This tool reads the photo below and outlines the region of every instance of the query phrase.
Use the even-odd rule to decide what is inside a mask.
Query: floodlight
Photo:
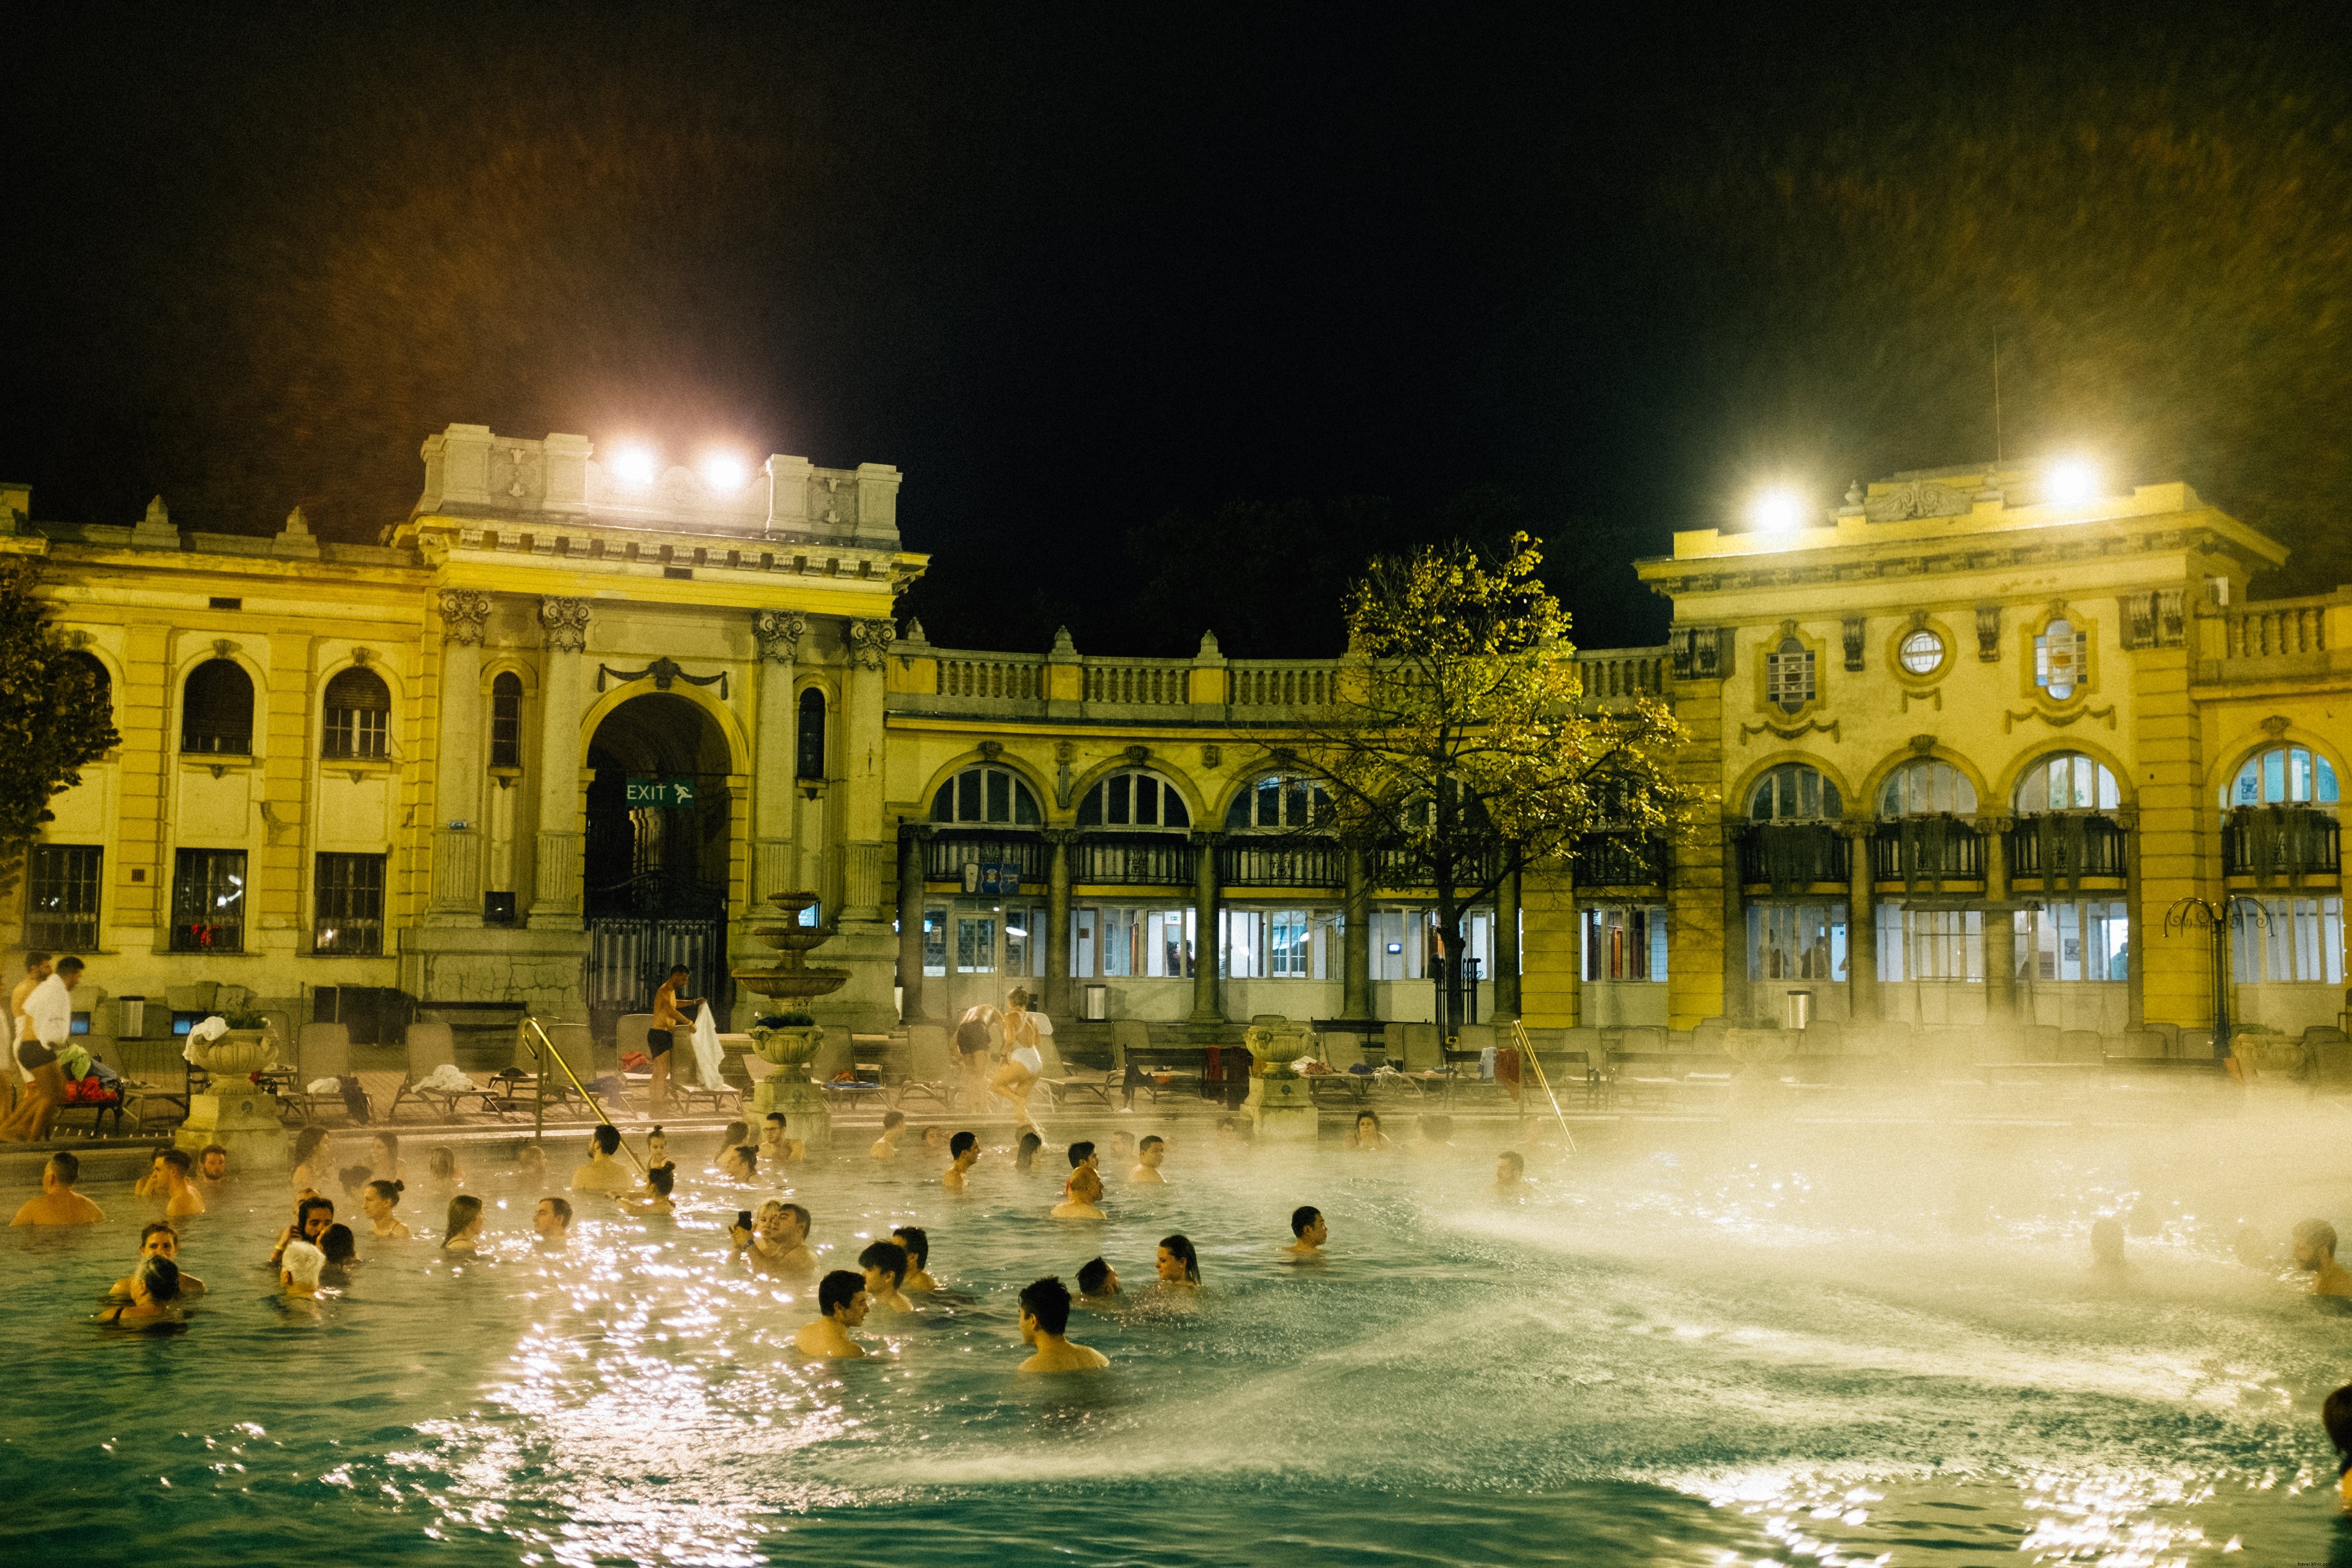
[[[706,454],[698,467],[705,484],[715,494],[731,494],[740,489],[749,479],[750,468],[740,457],[730,452],[720,451]]]
[[[2101,491],[2100,474],[2089,462],[2077,458],[2070,458],[2055,464],[2047,471],[2044,483],[2045,500],[2064,503],[2086,501],[2096,498]]]
[[[1759,531],[1777,532],[1797,529],[1803,525],[1807,510],[1803,497],[1787,487],[1773,487],[1759,493],[1749,505],[1748,518],[1751,527]]]
[[[610,472],[623,481],[633,486],[650,485],[658,474],[658,462],[653,452],[643,446],[628,445],[615,449],[607,466]]]

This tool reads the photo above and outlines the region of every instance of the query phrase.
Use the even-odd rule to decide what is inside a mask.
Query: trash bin
[[[1083,986],[1081,1017],[1087,1021],[1102,1021],[1108,1016],[1108,986],[1102,984],[1089,984]]]
[[[1786,993],[1786,1026],[1791,1030],[1802,1030],[1809,1026],[1812,1008],[1813,994],[1806,990],[1792,990]]]
[[[146,998],[142,995],[125,995],[117,998],[117,1026],[115,1033],[119,1039],[143,1039]]]

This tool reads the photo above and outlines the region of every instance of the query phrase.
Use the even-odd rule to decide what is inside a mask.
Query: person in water
[[[179,1237],[175,1228],[166,1221],[155,1221],[147,1225],[142,1231],[139,1265],[155,1258],[173,1263],[180,1294],[184,1297],[205,1293],[204,1281],[191,1275],[177,1271]],[[118,1280],[110,1289],[110,1296],[127,1297],[131,1295],[138,1264],[134,1264],[133,1274]]]
[[[899,1226],[891,1231],[892,1239],[906,1250],[908,1261],[907,1271],[900,1285],[908,1292],[934,1293],[940,1288],[927,1268],[929,1247],[927,1231],[918,1226]]]
[[[749,1184],[756,1179],[758,1168],[758,1150],[756,1145],[744,1142],[722,1150],[718,1163],[721,1174],[736,1182]]]
[[[1066,1198],[1050,1211],[1050,1216],[1057,1219],[1098,1220],[1108,1217],[1098,1205],[1104,1190],[1100,1176],[1091,1166],[1082,1166],[1073,1171],[1066,1184]]]
[[[1159,1245],[1155,1262],[1157,1278],[1164,1288],[1198,1288],[1202,1282],[1196,1250],[1188,1238],[1180,1233],[1164,1237]]]
[[[333,1170],[329,1131],[323,1127],[313,1125],[302,1128],[296,1134],[292,1151],[294,1164],[290,1184],[296,1192],[325,1190]]]
[[[567,1199],[558,1196],[542,1197],[534,1207],[533,1226],[540,1246],[548,1250],[562,1250],[567,1246],[569,1230],[573,1217],[573,1210]]]
[[[646,1132],[646,1164],[648,1169],[656,1165],[672,1163],[667,1152],[667,1136],[664,1126],[656,1124]]]
[[[1120,1288],[1118,1275],[1103,1258],[1098,1256],[1080,1267],[1077,1276],[1082,1300],[1095,1302],[1107,1301],[1119,1295]]]
[[[606,1122],[592,1130],[592,1146],[589,1159],[576,1169],[570,1188],[574,1191],[622,1194],[637,1185],[630,1172],[614,1158],[621,1149],[621,1136],[617,1129]]]
[[[1527,1191],[1524,1180],[1525,1163],[1524,1158],[1519,1152],[1507,1151],[1498,1154],[1493,1190],[1498,1195],[1517,1195]]]
[[[331,1275],[331,1283],[341,1284],[348,1281],[348,1270],[359,1263],[355,1237],[350,1227],[339,1223],[328,1226],[321,1234],[318,1245]]]
[[[405,1185],[401,1181],[371,1180],[362,1191],[362,1215],[371,1222],[372,1234],[375,1238],[403,1240],[411,1239],[412,1230],[394,1213]]]
[[[194,1180],[194,1159],[185,1150],[173,1148],[162,1152],[160,1163],[163,1175],[162,1187],[157,1194],[166,1197],[165,1217],[173,1221],[206,1213],[206,1205]]]
[[[326,1262],[325,1253],[308,1241],[296,1240],[289,1244],[279,1263],[280,1288],[287,1298],[304,1300],[317,1298]]]
[[[110,1326],[125,1327],[155,1321],[171,1317],[184,1291],[182,1277],[171,1259],[152,1256],[144,1258],[124,1283],[126,1300],[100,1312],[97,1321]]]
[[[373,1139],[371,1169],[375,1179],[404,1180],[405,1173],[401,1161],[399,1138],[396,1133],[386,1131],[376,1133]]]
[[[730,1122],[720,1135],[719,1142],[712,1156],[713,1165],[721,1164],[728,1151],[750,1142],[750,1125],[741,1120]]]
[[[940,1185],[947,1190],[961,1191],[966,1188],[968,1174],[979,1159],[981,1152],[977,1135],[970,1131],[961,1131],[955,1134],[950,1144],[951,1163],[940,1178]]]
[[[229,1151],[217,1143],[205,1146],[198,1155],[199,1180],[207,1197],[218,1196],[226,1190],[229,1181]]]
[[[824,1277],[818,1290],[819,1317],[796,1331],[793,1343],[804,1354],[815,1359],[858,1359],[868,1353],[848,1332],[864,1322],[868,1304],[863,1276],[847,1270],[834,1270]]]
[[[2295,1268],[2314,1275],[2311,1291],[2315,1296],[2352,1297],[2352,1274],[2336,1262],[2337,1236],[2332,1225],[2323,1219],[2308,1219],[2295,1226],[2292,1236]]]
[[[2110,1216],[2095,1221],[2089,1235],[2092,1256],[2091,1268],[2093,1273],[2111,1277],[2123,1277],[2132,1270],[2126,1255],[2126,1231],[2121,1222]]]
[[[2337,1492],[2340,1508],[2347,1514],[2352,1514],[2352,1384],[2334,1390],[2323,1402],[2321,1415],[2324,1428],[2339,1454],[2339,1481]]]
[[[674,1168],[667,1163],[653,1165],[647,1173],[646,1195],[634,1200],[634,1205],[648,1213],[667,1215],[676,1212],[672,1196],[674,1183]]]
[[[1072,1300],[1069,1291],[1057,1277],[1045,1277],[1023,1289],[1019,1296],[1021,1338],[1034,1352],[1016,1368],[1020,1373],[1055,1373],[1098,1370],[1109,1365],[1108,1357],[1091,1348],[1071,1342],[1066,1335]]]
[[[371,1175],[371,1167],[364,1164],[354,1164],[342,1167],[338,1174],[343,1198],[354,1204],[360,1203]]]
[[[806,1242],[813,1217],[807,1209],[799,1205],[771,1199],[761,1205],[749,1231],[740,1233],[738,1246],[751,1267],[761,1273],[804,1278],[816,1272],[816,1258]]]
[[[297,1200],[294,1223],[282,1231],[271,1256],[272,1266],[281,1265],[286,1247],[298,1241],[315,1245],[327,1227],[336,1220],[333,1201],[315,1194]]]
[[[1136,1152],[1136,1161],[1128,1176],[1129,1184],[1164,1184],[1165,1179],[1160,1171],[1169,1146],[1160,1135],[1148,1135],[1140,1140]]]
[[[1352,1152],[1392,1152],[1396,1146],[1382,1131],[1381,1119],[1377,1113],[1368,1109],[1359,1112],[1355,1120],[1354,1130],[1345,1146]]]
[[[920,1132],[920,1143],[923,1152],[928,1156],[935,1158],[949,1153],[949,1136],[945,1129],[938,1124],[927,1124]]]
[[[885,1111],[880,1135],[869,1148],[869,1157],[877,1160],[895,1159],[898,1154],[898,1142],[905,1130],[906,1119],[904,1111],[894,1109]]]
[[[449,1201],[442,1250],[449,1253],[470,1256],[477,1253],[484,1227],[482,1201],[478,1197],[460,1194]]]
[[[1407,1142],[1405,1152],[1411,1156],[1424,1157],[1450,1155],[1453,1152],[1451,1142],[1453,1128],[1451,1116],[1430,1112],[1418,1117],[1414,1137]]]
[[[1324,1258],[1321,1249],[1328,1236],[1328,1224],[1320,1209],[1311,1205],[1302,1205],[1294,1210],[1290,1222],[1294,1235],[1294,1243],[1285,1248],[1294,1262],[1318,1261]]]
[[[870,1304],[896,1312],[911,1312],[915,1307],[901,1289],[909,1261],[904,1247],[894,1242],[877,1241],[869,1244],[860,1254],[858,1258]]]
[[[155,1149],[152,1154],[150,1166],[134,1184],[133,1195],[141,1197],[160,1197],[167,1194],[164,1155],[170,1151],[170,1144]]]
[[[787,1118],[782,1112],[770,1112],[764,1119],[759,1148],[761,1153],[772,1168],[790,1161],[803,1159],[806,1153],[805,1141],[787,1136]]]
[[[454,1150],[445,1145],[437,1145],[427,1152],[427,1178],[440,1191],[459,1191],[466,1187],[467,1180]]]
[[[1024,1173],[1033,1172],[1035,1161],[1043,1146],[1042,1138],[1033,1131],[1025,1131],[1021,1133],[1016,1148],[1016,1171]]]

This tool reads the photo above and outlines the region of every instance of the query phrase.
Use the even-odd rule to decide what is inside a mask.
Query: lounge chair
[[[484,1110],[506,1121],[505,1105],[512,1103],[503,1089],[476,1079],[471,1089],[459,1091],[424,1088],[423,1083],[443,1066],[454,1067],[454,1036],[448,1024],[436,1023],[413,1023],[405,1028],[406,1075],[385,1114],[386,1122],[395,1120],[400,1105],[411,1097],[454,1121],[461,1105],[470,1098]]]
[[[946,1026],[917,1023],[907,1026],[908,1040],[908,1069],[905,1080],[896,1086],[894,1103],[902,1109],[911,1098],[920,1096],[936,1101],[943,1112],[952,1110],[960,1065]]]
[[[321,1107],[340,1108],[349,1119],[352,1108],[341,1089],[312,1094],[308,1085],[326,1078],[341,1079],[352,1075],[350,1030],[341,1023],[313,1023],[302,1025],[297,1032],[296,1065],[299,1072],[294,1086],[280,1096],[284,1106],[296,1111],[306,1124],[316,1121]]]
[[[1123,1069],[1070,1068],[1062,1059],[1053,1036],[1040,1034],[1038,1048],[1043,1067],[1039,1080],[1047,1089],[1056,1108],[1066,1104],[1072,1095],[1089,1095],[1108,1109],[1111,1106],[1111,1094],[1121,1088]]]

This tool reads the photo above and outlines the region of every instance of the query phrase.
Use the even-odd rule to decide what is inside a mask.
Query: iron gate
[[[731,999],[723,890],[702,884],[647,876],[590,892],[588,926],[589,947],[583,989],[592,1033],[599,1039],[611,1038],[621,1016],[651,1010],[654,994],[675,963],[688,968],[685,994],[707,998],[722,1021]]]

